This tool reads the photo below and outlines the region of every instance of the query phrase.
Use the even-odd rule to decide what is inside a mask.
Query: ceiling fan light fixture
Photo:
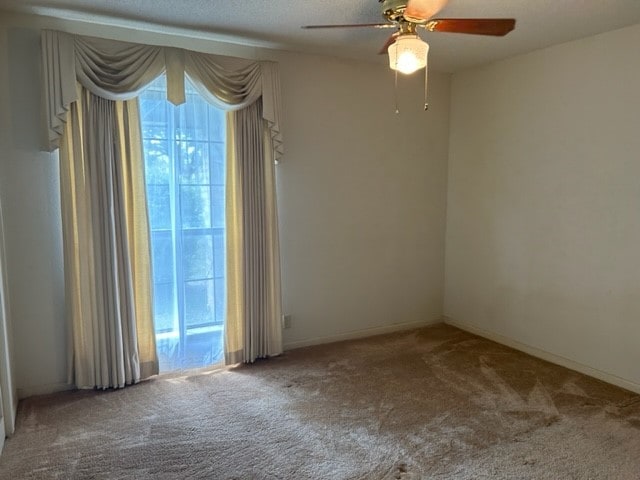
[[[396,70],[404,74],[411,74],[427,66],[427,57],[430,46],[416,35],[400,35],[393,44],[389,46],[388,51],[389,61],[389,65],[392,70]]]

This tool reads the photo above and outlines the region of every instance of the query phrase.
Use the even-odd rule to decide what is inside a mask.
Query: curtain
[[[271,141],[261,115],[261,104],[257,102],[245,108],[228,114],[227,143],[234,147],[228,149],[227,174],[227,308],[225,338],[225,363],[252,362],[257,359],[279,354],[282,350],[282,343],[280,326],[281,308],[277,223],[273,162],[267,158]]]
[[[80,87],[77,101],[72,104],[60,147],[62,212],[65,261],[65,278],[71,342],[70,381],[79,388],[99,388],[122,387],[158,373],[151,303],[150,250],[144,186],[144,175],[137,101],[110,101],[97,96]]]
[[[148,236],[146,221],[137,223],[143,211],[139,204],[144,189],[135,166],[126,164],[135,171],[128,172],[122,162],[139,162],[139,127],[134,104],[128,101],[162,72],[166,70],[168,99],[176,105],[184,101],[184,76],[188,75],[201,93],[212,103],[227,110],[236,112],[233,131],[236,140],[228,144],[229,161],[238,160],[231,168],[235,174],[227,185],[229,222],[239,227],[233,230],[229,268],[240,273],[231,279],[235,286],[227,300],[229,316],[226,327],[227,362],[248,361],[281,353],[279,260],[273,165],[284,154],[280,126],[279,71],[274,62],[257,62],[166,47],[150,46],[44,31],[42,38],[45,123],[47,127],[46,147],[49,151],[60,146],[65,161],[63,194],[69,203],[64,221],[65,249],[68,258],[67,287],[74,323],[73,335],[74,355],[71,363],[81,372],[75,376],[84,382],[92,378],[101,386],[106,385],[106,377],[115,385],[125,384],[156,370],[154,359],[141,356],[154,344],[146,328],[140,328],[138,322],[147,315],[150,292],[140,277],[148,273]],[[96,271],[82,268],[77,252],[81,243],[86,243],[84,250],[94,262]],[[121,321],[102,326],[104,319],[98,309],[108,308],[120,315]],[[108,209],[109,217],[98,221],[93,216],[98,206]],[[87,115],[102,111],[102,119],[90,124]],[[102,372],[100,365],[115,365],[115,373]],[[106,181],[108,189],[104,192],[95,182]],[[109,352],[98,355],[96,346],[107,348]],[[103,180],[97,180],[95,172],[105,172]],[[105,227],[107,219],[111,222],[114,234]],[[100,291],[107,281],[113,282],[105,292]],[[107,159],[109,163],[100,166],[93,163]],[[75,87],[76,81],[83,87],[79,91]],[[146,227],[146,239],[140,231]]]
[[[211,103],[225,110],[235,110],[243,108],[262,98],[262,116],[268,125],[274,161],[279,161],[283,153],[283,141],[280,126],[281,111],[279,71],[276,63],[267,61],[255,61],[209,54],[168,47],[150,46],[84,36],[72,35],[57,31],[43,30],[42,35],[43,98],[46,129],[45,149],[51,151],[57,148],[70,106],[78,98],[75,86],[77,81],[95,95],[112,100],[124,100],[134,98],[139,91],[165,70],[167,77],[168,100],[177,105],[184,102],[184,75],[188,75],[198,89]]]

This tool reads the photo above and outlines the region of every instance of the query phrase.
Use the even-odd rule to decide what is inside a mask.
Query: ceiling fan
[[[420,27],[431,32],[444,32],[496,36],[504,36],[515,28],[515,19],[503,19],[493,18],[483,19],[461,18],[445,18],[437,19],[431,18],[446,6],[449,0],[378,0],[382,5],[382,14],[387,22],[379,23],[332,25],[310,25],[301,27],[307,29],[353,28],[371,27],[381,29],[396,29],[381,49],[380,54],[389,53],[390,68],[401,73],[409,74],[426,67],[428,50],[428,44],[420,39],[416,32]]]

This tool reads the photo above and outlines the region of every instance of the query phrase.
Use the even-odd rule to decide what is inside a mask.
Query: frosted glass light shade
[[[393,44],[388,47],[389,65],[392,70],[397,70],[404,74],[410,74],[418,70],[426,67],[429,45],[423,41],[416,35],[400,35]]]

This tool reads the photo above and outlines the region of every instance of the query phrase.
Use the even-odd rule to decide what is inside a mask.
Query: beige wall
[[[358,330],[402,323],[438,320],[442,313],[444,259],[444,238],[449,95],[449,77],[431,75],[431,109],[427,114],[422,110],[421,77],[401,83],[400,101],[401,115],[395,116],[393,101],[393,77],[386,67],[301,56],[291,56],[282,65],[287,141],[286,162],[279,167],[279,197],[283,256],[284,308],[294,316],[294,327],[285,333],[285,343],[297,345]]]
[[[38,83],[39,67],[37,59],[38,38],[28,31],[0,28],[0,58],[8,62],[0,67],[0,94],[2,133],[0,140],[0,192],[3,209],[9,302],[13,329],[13,347],[16,384],[18,388],[37,386],[45,390],[66,380],[66,333],[64,327],[64,303],[57,163],[49,154],[39,152],[39,94]]]
[[[449,76],[434,74],[430,77],[432,110],[422,111],[422,85],[419,78],[401,82],[400,101],[401,115],[394,115],[392,75],[385,66],[314,56],[225,45],[206,40],[130,31],[31,17],[5,16],[0,22],[0,95],[3,133],[0,137],[0,193],[5,211],[10,298],[15,327],[16,381],[23,395],[60,388],[66,381],[66,345],[57,159],[38,151],[39,100],[38,73],[38,29],[42,27],[148,43],[157,43],[247,57],[279,60],[281,66],[286,154],[277,172],[281,230],[284,309],[293,316],[293,327],[284,332],[285,345],[294,346],[348,335],[396,328],[401,325],[438,320],[442,314],[446,183],[448,146]]]
[[[593,374],[606,373],[606,378],[635,389],[640,388],[640,94],[640,25],[543,50],[453,76],[452,92],[446,254],[445,314],[453,321],[500,338],[552,354],[555,361],[565,359]]]

